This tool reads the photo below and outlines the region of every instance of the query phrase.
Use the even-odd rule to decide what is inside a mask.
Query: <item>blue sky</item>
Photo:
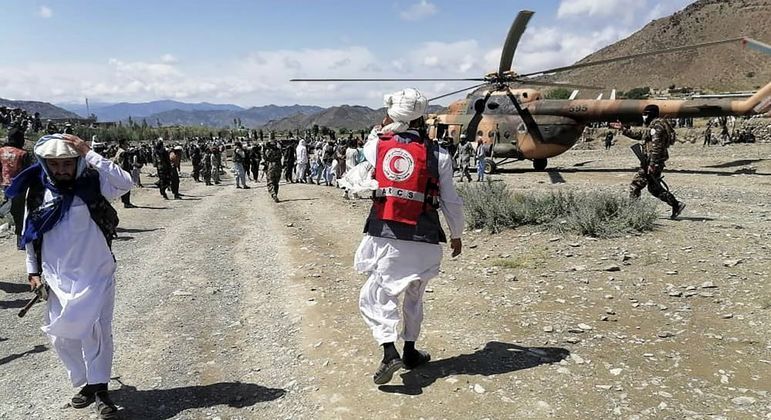
[[[515,69],[524,72],[571,63],[600,48],[627,36],[655,18],[665,16],[689,4],[692,0],[607,0],[477,1],[406,0],[386,2],[364,1],[190,1],[4,0],[0,23],[0,97],[65,102],[88,100],[113,102],[173,99],[189,102],[207,101],[245,106],[300,103],[326,106],[346,103],[379,106],[383,93],[401,88],[403,84],[289,84],[291,77],[477,77],[495,68],[506,31],[520,9],[536,11],[515,58]],[[463,87],[456,83],[426,83],[415,86],[431,96]]]

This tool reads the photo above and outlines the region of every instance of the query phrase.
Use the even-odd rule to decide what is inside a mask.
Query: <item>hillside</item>
[[[297,114],[278,120],[268,122],[263,128],[269,130],[283,131],[290,130],[294,130],[298,128],[302,130],[311,128],[314,124],[320,126],[324,126],[337,129],[344,128],[351,130],[355,130],[364,129],[372,126],[380,122],[385,114],[385,108],[381,108],[376,110],[363,106],[342,105],[342,106],[331,107],[312,114]],[[440,106],[431,105],[428,109],[428,113],[436,113],[444,109]]]
[[[77,119],[81,117],[74,113],[46,102],[32,101],[17,101],[0,98],[0,106],[3,106],[11,108],[20,108],[26,110],[29,114],[40,113],[41,119],[63,119],[68,118]]]
[[[129,116],[135,119],[147,118],[154,114],[173,110],[192,111],[239,111],[244,109],[236,105],[228,104],[213,104],[205,102],[199,103],[187,103],[170,100],[160,100],[151,102],[137,103],[101,104],[97,103],[91,104],[89,111],[97,116],[99,121],[119,121],[128,119]],[[82,115],[88,114],[84,104],[71,104],[61,104],[60,106]]]
[[[649,86],[653,88],[666,88],[671,85],[703,88],[718,91],[752,90],[771,81],[771,57],[749,49],[743,49],[738,42],[734,45],[730,44],[688,52],[668,54],[566,72],[548,79],[628,90],[634,87]],[[747,36],[767,43],[771,41],[771,0],[699,0],[673,15],[653,21],[627,38],[600,50],[586,57],[578,62],[589,62],[643,52],[742,36]]]
[[[153,126],[158,120],[163,125],[204,125],[214,127],[232,127],[235,119],[240,119],[243,126],[248,127],[256,127],[267,123],[272,120],[277,120],[298,114],[310,114],[324,110],[320,107],[300,105],[285,106],[269,105],[260,107],[253,107],[236,111],[230,110],[182,110],[176,109],[150,115],[146,117],[147,122]]]

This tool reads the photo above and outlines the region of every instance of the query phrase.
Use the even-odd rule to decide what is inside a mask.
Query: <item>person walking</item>
[[[130,175],[116,164],[94,152],[85,141],[73,135],[44,135],[35,145],[34,152],[39,160],[16,177],[7,190],[13,197],[28,191],[26,202],[28,211],[20,244],[27,254],[26,263],[30,286],[37,291],[48,290],[47,308],[43,330],[50,338],[52,346],[66,370],[72,386],[81,389],[71,398],[70,405],[78,410],[94,404],[99,419],[111,419],[117,417],[117,408],[109,396],[108,385],[111,376],[114,350],[112,326],[115,290],[116,261],[111,250],[118,222],[117,214],[108,201],[128,193],[133,185]],[[17,390],[22,393],[36,390]]]
[[[462,251],[463,203],[454,188],[452,158],[445,150],[436,146],[427,136],[423,117],[428,99],[413,88],[385,96],[387,114],[383,121],[383,126],[364,147],[365,158],[374,168],[374,175],[377,185],[369,215],[364,226],[365,234],[355,254],[354,265],[356,270],[369,276],[360,292],[359,309],[374,338],[383,351],[383,356],[373,376],[374,383],[378,385],[388,383],[400,368],[414,369],[428,362],[431,355],[416,348],[423,318],[423,295],[430,279],[438,275],[443,254],[441,243],[448,241],[441,225],[438,210],[442,211],[450,229],[452,256],[458,256]],[[403,295],[403,328],[400,334],[396,327],[400,324],[399,299]],[[405,340],[402,355],[395,349],[398,338]]]
[[[467,182],[471,182],[472,178],[470,174],[470,163],[475,154],[474,148],[467,138],[466,134],[461,134],[460,139],[459,146],[456,153],[460,167],[460,181],[462,182],[465,176]]]

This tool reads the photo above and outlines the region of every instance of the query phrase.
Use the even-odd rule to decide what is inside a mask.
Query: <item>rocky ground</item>
[[[466,233],[464,254],[455,259],[446,258],[442,273],[427,288],[422,346],[431,352],[434,361],[424,368],[398,374],[388,386],[376,387],[370,377],[381,355],[357,311],[357,297],[364,277],[352,272],[351,263],[368,203],[343,200],[338,189],[308,185],[281,186],[282,204],[269,201],[263,185],[245,192],[232,187],[206,187],[183,178],[184,201],[163,201],[152,188],[133,194],[138,210],[120,210],[123,232],[114,247],[119,263],[115,329],[117,348],[112,388],[126,418],[701,418],[771,418],[770,264],[771,212],[771,143],[707,148],[694,145],[675,145],[666,178],[676,195],[689,204],[680,221],[668,221],[665,205],[659,207],[662,217],[655,232],[607,240],[559,235],[528,227],[493,235],[478,230]],[[41,306],[20,321],[15,314],[30,295],[24,291],[22,258],[8,237],[0,243],[0,418],[88,418],[91,413],[61,408],[72,392],[47,340],[39,330]],[[531,172],[529,162],[512,164],[492,179],[520,190],[600,188],[625,191],[635,163],[623,139],[611,150],[574,150],[550,161],[548,172]]]

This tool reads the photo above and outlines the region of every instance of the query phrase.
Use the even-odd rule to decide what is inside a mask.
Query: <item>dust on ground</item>
[[[152,188],[138,191],[133,201],[158,209],[119,210],[126,239],[115,243],[119,264],[115,325],[116,349],[115,373],[126,385],[115,396],[133,418],[769,418],[771,382],[769,243],[771,232],[771,143],[708,148],[679,144],[672,149],[665,180],[688,206],[680,221],[669,221],[666,205],[660,204],[661,218],[654,232],[606,240],[560,235],[528,227],[493,235],[480,231],[466,232],[462,257],[444,260],[442,274],[430,283],[425,296],[426,317],[419,346],[431,352],[433,360],[428,366],[396,375],[392,383],[378,388],[370,379],[381,354],[357,311],[358,292],[365,279],[350,269],[368,206],[366,201],[343,201],[340,190],[312,185],[281,185],[281,204],[271,203],[263,186],[249,190],[209,187],[182,180],[187,200],[164,202]],[[20,322],[15,315],[19,304],[30,296],[17,288],[23,274],[22,257],[7,238],[0,249],[2,317],[0,336],[0,418],[84,418],[89,415],[60,408],[71,393],[63,372],[39,328],[40,306]],[[625,192],[634,170],[634,156],[623,146],[609,150],[573,150],[550,161],[547,172],[532,172],[528,161],[511,165],[492,182],[507,182],[514,190],[607,189]],[[550,363],[523,348],[539,348],[561,361]]]

